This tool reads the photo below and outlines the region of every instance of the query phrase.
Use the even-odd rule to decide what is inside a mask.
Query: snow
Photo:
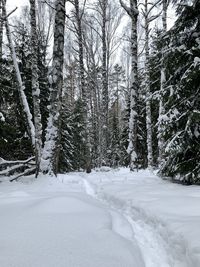
[[[0,183],[0,211],[1,215],[0,226],[0,267],[40,266],[45,267],[61,266],[78,267],[116,267],[120,266],[133,267],[200,267],[200,208],[200,186],[185,186],[174,184],[167,180],[162,180],[150,171],[131,172],[125,168],[113,170],[109,168],[105,171],[100,169],[89,174],[81,173],[71,173],[64,175],[59,175],[58,178],[43,176],[38,179],[23,177],[21,181],[12,183],[4,182]]]
[[[86,194],[81,176],[80,174],[71,176],[60,176],[58,182],[56,178],[46,177],[42,177],[37,180],[27,183],[1,183],[0,204],[0,211],[1,215],[0,226],[0,267],[29,267],[33,266],[52,267],[95,267],[119,267],[123,266],[130,267],[135,266],[140,267],[144,267],[144,263],[141,254],[134,237],[128,240],[118,233],[119,226],[116,226],[121,219],[120,215],[111,213],[103,204]]]
[[[200,62],[200,58],[199,57],[195,57],[194,60],[195,63],[199,63]]]
[[[1,122],[5,122],[5,118],[2,112],[0,112],[0,120]]]
[[[189,187],[171,183],[170,181],[162,180],[149,171],[143,171],[131,173],[128,169],[122,169],[117,172],[111,172],[109,175],[104,173],[92,175],[89,179],[90,183],[96,189],[96,194],[100,200],[119,211],[126,216],[128,216],[132,222],[135,237],[140,247],[145,262],[145,266],[150,267],[157,267],[161,266],[174,267],[195,267],[200,266],[200,242],[199,238],[200,234],[200,188],[197,186],[191,186]]]

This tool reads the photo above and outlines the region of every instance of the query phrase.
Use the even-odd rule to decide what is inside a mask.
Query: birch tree
[[[79,64],[80,84],[81,94],[83,105],[83,109],[84,129],[84,137],[86,145],[86,149],[85,158],[86,164],[85,168],[87,173],[91,172],[91,160],[90,151],[91,147],[89,139],[89,134],[88,117],[87,96],[87,91],[85,81],[84,57],[83,34],[82,25],[83,10],[81,13],[80,8],[79,0],[75,0],[71,3],[73,3],[75,8],[76,30],[78,42],[78,50]]]
[[[131,20],[131,86],[130,91],[131,89],[130,102],[130,108],[129,131],[129,144],[127,150],[127,151],[130,155],[130,170],[133,170],[137,168],[138,161],[137,144],[138,139],[137,135],[138,131],[138,88],[139,87],[138,82],[138,55],[137,50],[138,52],[137,35],[137,30],[138,14],[139,14],[137,6],[137,0],[130,0],[130,5],[128,6],[122,1],[124,0],[120,0],[121,5],[125,10],[129,16]]]
[[[145,80],[146,108],[146,119],[147,139],[147,158],[148,166],[149,168],[153,166],[153,154],[152,133],[152,120],[151,101],[150,80],[149,60],[150,54],[149,49],[150,51],[150,40],[149,36],[151,31],[150,27],[150,23],[152,22],[160,16],[160,14],[152,14],[152,10],[156,7],[161,0],[158,0],[153,3],[148,1],[149,0],[145,0],[144,3],[141,3],[143,6],[141,10],[143,18],[144,18],[144,25],[140,25],[144,28],[145,34]]]
[[[102,25],[101,29],[102,33],[102,110],[101,108],[102,124],[102,160],[106,165],[106,156],[108,144],[108,104],[109,100],[108,93],[108,88],[107,59],[107,53],[106,32],[107,14],[107,10],[108,0],[102,0],[100,1],[99,1],[102,20]]]
[[[54,32],[53,58],[52,63],[52,69],[50,77],[50,99],[49,114],[48,123],[46,131],[46,138],[43,151],[42,156],[40,167],[43,173],[48,173],[52,175],[57,175],[58,167],[59,152],[60,126],[60,115],[62,103],[61,98],[62,98],[63,76],[64,51],[64,42],[65,20],[66,17],[65,12],[65,0],[57,0],[55,6],[56,11],[55,15]]]
[[[92,23],[91,27],[94,31],[100,38],[101,45],[100,47],[101,51],[98,51],[100,60],[101,78],[99,89],[101,90],[101,105],[100,112],[101,114],[99,123],[100,131],[100,150],[101,148],[99,159],[100,157],[100,165],[107,165],[107,155],[110,135],[108,121],[109,101],[110,103],[109,94],[109,80],[111,67],[112,63],[112,59],[120,43],[120,39],[117,32],[121,20],[123,15],[116,3],[106,0],[98,0],[95,5],[92,5],[91,8],[95,11],[92,15],[93,19],[96,23]]]
[[[27,126],[27,132],[28,132],[31,139],[32,145],[34,148],[35,146],[35,127],[32,120],[32,115],[30,111],[30,110],[24,90],[25,89],[21,74],[19,68],[16,56],[15,48],[13,42],[10,28],[8,20],[9,15],[14,11],[14,10],[8,14],[7,15],[6,9],[6,5],[5,0],[2,0],[2,5],[3,19],[5,23],[6,33],[12,58],[13,63],[16,76],[16,79],[18,84],[17,88],[19,93],[21,105],[22,105],[26,122]]]
[[[32,90],[33,102],[34,114],[35,134],[35,149],[36,169],[36,176],[38,175],[41,157],[42,141],[42,126],[41,122],[40,101],[40,92],[38,78],[38,64],[37,53],[38,45],[36,17],[36,10],[35,12],[36,5],[35,0],[30,0],[30,8],[31,28],[31,44],[32,54],[31,58],[32,60],[31,64],[32,70]]]
[[[160,85],[160,94],[159,107],[158,126],[158,137],[157,135],[158,140],[158,144],[159,154],[158,161],[159,165],[161,164],[163,159],[164,141],[164,136],[163,138],[164,132],[164,126],[163,117],[165,113],[164,100],[164,87],[166,80],[165,68],[164,61],[164,46],[163,44],[161,54],[162,52],[161,62],[161,66]],[[169,1],[167,0],[162,0],[162,20],[163,32],[163,36],[166,34],[167,30],[167,9]]]
[[[3,17],[2,0],[0,0],[0,61],[2,58],[2,54],[3,40],[3,26],[4,22]]]
[[[97,22],[94,17],[94,14],[90,15],[85,13],[84,20],[84,44],[85,50],[86,68],[88,83],[88,90],[90,94],[90,104],[92,123],[93,128],[92,135],[94,145],[93,146],[93,162],[95,166],[101,166],[102,161],[101,156],[101,130],[102,132],[101,126],[101,82],[99,79],[100,74],[99,71],[99,66],[101,61],[100,56],[101,53],[99,43],[101,43],[100,25]]]

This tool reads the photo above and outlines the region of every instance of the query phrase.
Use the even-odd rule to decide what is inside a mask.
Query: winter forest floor
[[[41,177],[36,180],[32,177],[28,178],[22,178],[20,182],[4,182],[0,184],[0,267],[7,267],[113,267],[200,267],[200,186],[183,186],[162,180],[149,171],[131,172],[127,169],[114,170],[104,169],[104,171],[94,171],[90,174],[80,173],[71,173],[64,175],[59,175],[58,179],[47,177]]]

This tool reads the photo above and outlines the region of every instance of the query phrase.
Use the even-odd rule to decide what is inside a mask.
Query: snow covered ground
[[[102,204],[85,193],[81,176],[71,178],[67,177],[67,185],[59,182],[52,178],[43,177],[32,183],[27,184],[15,183],[0,183],[0,212],[1,216],[0,223],[0,267],[107,267],[120,267],[124,266],[129,267],[145,267],[144,262],[139,249],[135,240],[131,228],[129,233],[130,241],[117,233],[117,228],[115,221],[120,220],[120,223],[124,223],[124,230],[129,229],[126,220],[115,212],[112,215],[109,210]],[[61,176],[61,181],[65,178]]]
[[[38,179],[24,178],[22,182],[9,183],[5,182],[0,184],[0,267],[95,267],[200,267],[200,186],[183,186],[164,181],[148,171],[141,171],[137,173],[131,173],[128,169],[112,170],[106,169],[106,171],[94,171],[90,174],[80,173],[72,173],[64,175],[59,175],[58,179],[47,177],[42,177]]]
[[[185,186],[172,183],[166,180],[164,181],[149,171],[141,171],[133,173],[126,169],[122,169],[118,171],[100,172],[92,174],[87,180],[96,193],[96,197],[128,218],[132,225],[135,237],[141,249],[146,267],[200,267],[200,186]]]

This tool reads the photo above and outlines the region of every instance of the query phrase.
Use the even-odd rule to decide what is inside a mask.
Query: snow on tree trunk
[[[55,16],[54,33],[53,59],[52,62],[52,71],[50,77],[50,85],[51,83],[50,92],[50,98],[49,115],[47,127],[46,132],[46,138],[42,155],[41,163],[40,168],[43,173],[48,173],[51,175],[57,175],[58,162],[59,154],[60,146],[59,148],[60,130],[60,115],[62,103],[61,97],[62,99],[63,75],[64,51],[64,41],[65,19],[65,0],[57,0],[55,6],[56,12]]]
[[[42,125],[41,121],[40,100],[40,92],[38,78],[38,72],[37,53],[38,47],[37,36],[36,19],[35,4],[36,6],[35,0],[30,0],[30,7],[31,27],[31,36],[32,62],[32,90],[33,102],[34,114],[35,134],[35,149],[36,169],[36,176],[38,175],[41,157],[42,141]]]
[[[131,82],[130,109],[129,130],[129,144],[127,150],[127,151],[130,155],[130,170],[132,170],[137,169],[138,161],[137,145],[138,137],[138,86],[139,88],[138,79],[138,64],[137,43],[137,25],[138,17],[137,0],[130,0],[130,7],[126,6],[126,4],[121,0],[120,1],[120,2],[122,6],[126,11],[130,17],[131,19],[132,26],[131,33]]]
[[[157,134],[158,142],[158,147],[159,151],[158,162],[160,166],[162,164],[164,149],[164,136],[163,138],[164,128],[163,117],[165,113],[164,100],[164,85],[166,81],[165,69],[164,62],[164,44],[162,50],[161,64],[161,68],[160,85],[160,96],[159,107],[158,126],[158,136]],[[162,5],[163,3],[162,10],[162,17],[163,31],[163,35],[166,33],[167,29],[167,0],[162,0]]]
[[[3,15],[5,23],[7,38],[9,43],[9,47],[10,49],[14,67],[17,81],[18,83],[18,89],[20,97],[20,99],[23,109],[27,125],[27,130],[31,139],[32,145],[34,148],[35,146],[35,129],[34,125],[32,121],[32,116],[26,96],[24,92],[25,87],[24,86],[19,68],[16,55],[15,48],[12,39],[11,32],[10,28],[6,11],[5,2],[6,1],[2,1],[2,5]]]
[[[76,20],[77,24],[78,44],[79,50],[78,52],[79,56],[79,65],[81,92],[83,105],[83,109],[84,129],[84,136],[86,148],[85,157],[85,163],[86,161],[85,168],[86,172],[89,173],[91,172],[91,160],[90,151],[91,147],[89,138],[88,115],[87,99],[87,95],[85,83],[84,63],[83,58],[83,38],[82,29],[81,16],[79,8],[79,0],[74,0],[75,12]]]

